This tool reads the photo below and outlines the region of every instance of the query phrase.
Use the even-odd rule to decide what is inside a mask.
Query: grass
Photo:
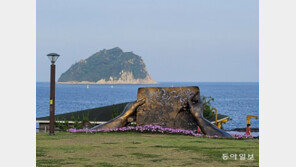
[[[73,167],[77,166],[92,167],[103,166],[101,167],[150,166],[236,166],[259,166],[259,143],[258,139],[246,139],[242,140],[228,139],[215,139],[178,135],[170,135],[129,132],[106,133],[92,134],[74,134],[66,132],[57,132],[54,136],[50,136],[46,133],[38,133],[36,143],[36,162],[38,167],[42,167],[69,166]],[[231,154],[253,154],[256,160],[233,160],[223,160],[221,155],[226,153]]]

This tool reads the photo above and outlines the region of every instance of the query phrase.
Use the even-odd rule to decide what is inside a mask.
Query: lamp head
[[[51,53],[47,55],[52,64],[54,64],[60,55],[59,55],[55,53]]]

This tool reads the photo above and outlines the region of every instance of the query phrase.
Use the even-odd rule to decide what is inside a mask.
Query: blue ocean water
[[[56,114],[66,113],[86,109],[98,107],[137,100],[137,89],[140,87],[156,87],[199,86],[202,96],[210,96],[214,98],[213,106],[217,108],[219,113],[230,116],[232,120],[223,125],[225,129],[241,128],[245,127],[246,121],[246,115],[255,115],[259,116],[259,83],[241,83],[237,82],[229,83],[230,82],[224,83],[203,82],[199,83],[193,82],[182,82],[178,83],[174,82],[166,82],[153,85],[89,85],[88,90],[85,85],[72,85],[56,84]],[[49,82],[37,82],[36,87],[36,117],[49,116]],[[259,128],[259,121],[253,119],[251,122],[253,128]]]

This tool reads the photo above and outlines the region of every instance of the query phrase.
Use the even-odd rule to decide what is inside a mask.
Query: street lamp
[[[59,55],[55,53],[51,53],[47,55],[49,59],[51,62],[51,66],[50,83],[50,115],[49,134],[52,135],[54,134],[54,129],[55,113],[55,64],[54,64],[56,60],[57,60],[60,55]]]

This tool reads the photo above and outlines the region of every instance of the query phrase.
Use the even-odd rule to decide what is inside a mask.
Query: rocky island
[[[132,52],[124,52],[118,47],[108,50],[104,49],[94,54],[88,58],[80,61],[72,65],[67,71],[62,74],[58,80],[58,84],[154,84],[156,83],[150,76],[146,69],[146,66],[143,61],[141,57],[137,55]]]

